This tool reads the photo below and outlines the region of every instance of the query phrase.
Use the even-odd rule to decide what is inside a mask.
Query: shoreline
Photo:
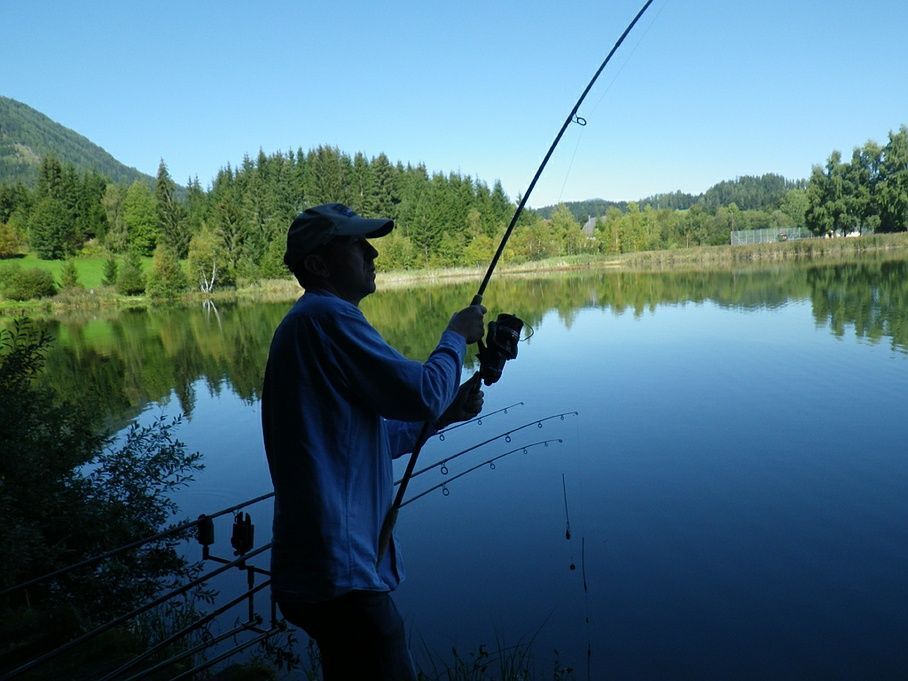
[[[543,277],[569,272],[588,271],[650,273],[730,271],[744,269],[762,269],[774,266],[839,264],[871,258],[881,260],[908,254],[908,232],[855,238],[815,239],[768,244],[733,246],[728,245],[639,252],[616,255],[587,255],[565,256],[515,264],[502,263],[495,272],[496,276],[514,278]],[[244,301],[278,302],[296,299],[303,291],[292,277],[264,280],[206,294],[197,291],[186,293],[172,300],[153,299],[149,296],[122,296],[109,287],[63,291],[50,298],[22,301],[0,300],[0,317],[33,316],[45,317],[75,311],[148,308],[157,304],[177,305],[209,301],[214,303]],[[379,288],[385,290],[481,280],[487,266],[379,272],[375,278]]]

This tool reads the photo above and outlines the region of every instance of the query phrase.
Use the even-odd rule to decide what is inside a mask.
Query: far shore
[[[495,271],[495,277],[541,277],[583,270],[621,272],[715,271],[765,268],[783,265],[809,264],[814,265],[870,259],[881,260],[908,256],[908,232],[851,238],[815,239],[768,244],[736,246],[710,246],[610,255],[587,255],[565,256],[521,263],[501,262]],[[212,293],[188,292],[172,301],[153,300],[148,296],[122,296],[109,287],[62,291],[52,298],[23,301],[0,300],[0,315],[11,316],[25,315],[43,317],[71,311],[86,311],[103,308],[142,308],[161,303],[183,304],[210,300],[216,302],[293,300],[302,293],[298,283],[289,277],[244,283],[236,288],[217,290]],[[473,281],[480,283],[487,266],[378,272],[376,279],[379,290],[440,285]]]

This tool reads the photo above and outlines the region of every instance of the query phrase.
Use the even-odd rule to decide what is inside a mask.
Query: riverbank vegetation
[[[139,179],[127,186],[46,156],[41,162],[34,185],[0,183],[0,295],[9,300],[50,296],[51,289],[33,269],[51,271],[55,289],[95,291],[111,285],[122,295],[173,298],[191,289],[208,293],[224,288],[254,288],[258,282],[288,278],[282,259],[286,226],[302,206],[340,200],[364,215],[393,217],[399,227],[383,240],[378,267],[385,272],[412,272],[479,267],[487,263],[516,207],[500,186],[456,173],[429,172],[424,166],[394,163],[383,154],[370,158],[324,146],[309,150],[258,155],[222,169],[206,190],[193,178],[185,189],[177,186],[162,160],[153,187]],[[556,258],[571,262],[605,258],[605,263],[703,261],[788,257],[788,250],[747,251],[732,255],[710,250],[694,257],[684,252],[695,247],[728,245],[732,231],[808,227],[815,236],[901,232],[908,228],[908,128],[903,127],[883,145],[870,142],[855,150],[849,163],[834,151],[824,166],[815,166],[809,181],[789,181],[776,175],[740,178],[715,185],[702,195],[665,194],[634,202],[588,202],[525,212],[504,254],[502,265],[516,267]],[[827,251],[829,246],[795,248],[800,258]],[[668,252],[615,261],[612,256]],[[578,210],[598,211],[578,219]],[[863,246],[835,247],[860,251]]]

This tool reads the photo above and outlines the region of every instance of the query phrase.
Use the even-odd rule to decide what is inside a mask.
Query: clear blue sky
[[[240,162],[244,155],[332,144],[347,152],[386,153],[392,161],[423,162],[430,171],[460,171],[491,183],[500,178],[511,198],[524,191],[560,125],[605,54],[641,5],[635,0],[557,2],[356,2],[312,0],[268,2],[64,2],[45,0],[0,0],[0,93],[26,103],[99,144],[124,163],[152,175],[163,157],[177,182],[197,175],[206,186],[220,167]],[[610,64],[580,112],[590,122],[584,129],[572,125],[529,202],[531,206],[585,198],[630,199],[677,190],[698,193],[720,180],[746,174],[779,173],[791,178],[803,178],[835,148],[846,154],[869,139],[884,142],[888,132],[908,123],[908,4],[902,0],[763,0],[759,2],[657,0]]]

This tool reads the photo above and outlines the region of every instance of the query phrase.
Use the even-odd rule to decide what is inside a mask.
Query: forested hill
[[[103,149],[79,134],[59,124],[38,111],[13,99],[0,96],[0,184],[20,181],[32,185],[38,176],[38,169],[42,158],[50,153],[61,161],[72,165],[81,172],[92,170],[116,182],[130,184],[136,180],[141,180],[153,187],[153,178],[121,163]]]
[[[655,209],[685,210],[698,203],[710,211],[734,203],[740,210],[772,210],[778,206],[781,199],[790,189],[804,189],[807,185],[807,180],[789,180],[777,174],[765,174],[761,176],[743,176],[730,180],[719,182],[701,194],[695,195],[677,191],[672,193],[658,194],[636,201],[639,208],[649,206]],[[586,201],[568,202],[564,204],[582,225],[589,217],[600,217],[605,215],[609,208],[614,207],[626,212],[629,201],[610,201],[602,199],[591,199]],[[556,206],[547,206],[539,209],[538,213],[546,219],[550,218]]]

